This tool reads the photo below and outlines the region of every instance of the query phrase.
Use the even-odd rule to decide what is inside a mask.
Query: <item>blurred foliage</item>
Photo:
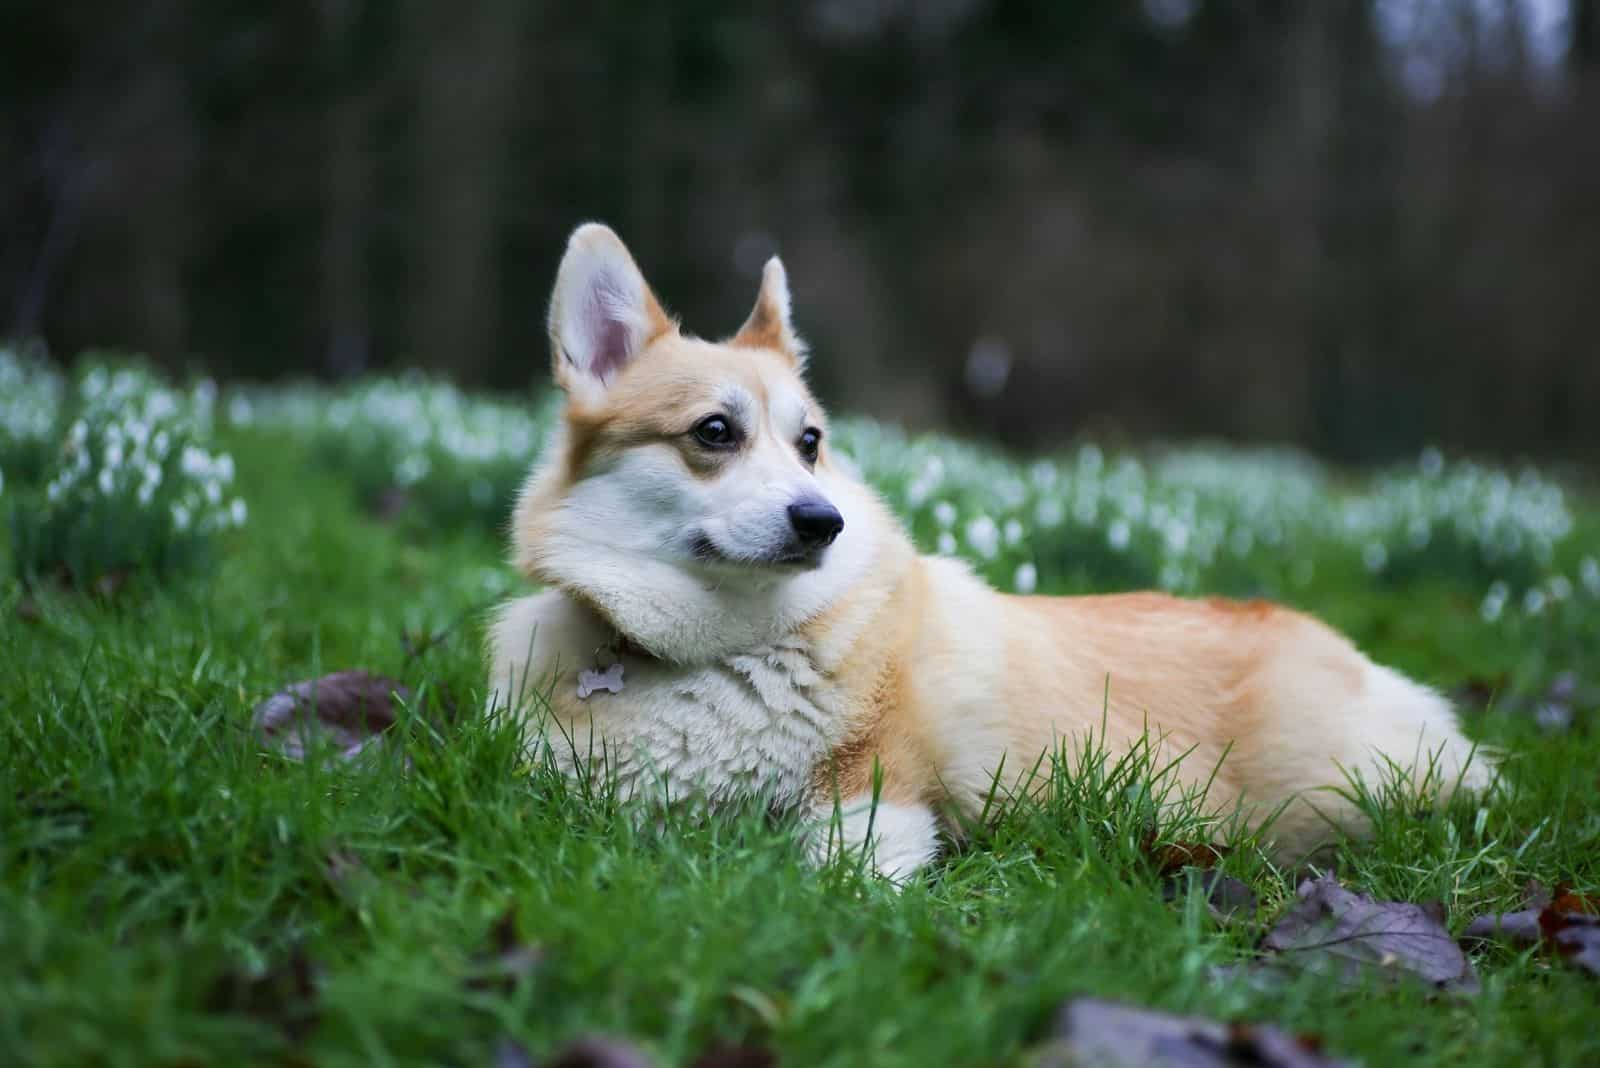
[[[1600,147],[1594,4],[1238,0],[849,2],[530,5],[513,0],[469,0],[453,5],[317,0],[266,7],[177,1],[125,8],[97,2],[13,7],[0,42],[0,218],[0,331],[45,338],[57,354],[114,342],[143,348],[174,370],[202,366],[219,377],[341,376],[410,366],[468,383],[521,389],[544,374],[543,304],[565,233],[593,216],[619,228],[667,303],[693,328],[716,335],[741,321],[765,255],[782,250],[825,398],[921,425],[949,425],[1032,446],[1081,433],[1288,440],[1343,459],[1395,459],[1434,441],[1456,450],[1593,455],[1600,446],[1600,370],[1589,290],[1600,271]]]

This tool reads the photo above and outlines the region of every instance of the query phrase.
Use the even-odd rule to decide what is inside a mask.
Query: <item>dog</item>
[[[802,379],[807,350],[793,328],[786,271],[776,256],[766,264],[753,311],[734,335],[718,344],[687,335],[663,309],[621,240],[605,225],[585,224],[570,236],[548,311],[554,378],[567,397],[562,424],[521,490],[512,520],[513,565],[546,590],[505,603],[490,627],[490,705],[522,716],[531,744],[573,775],[604,769],[627,795],[657,789],[714,803],[756,796],[808,814],[808,848],[857,850],[880,875],[901,882],[936,858],[942,826],[956,833],[1000,793],[1039,790],[1033,769],[1093,736],[1110,752],[1151,744],[1187,788],[1206,784],[1209,809],[1265,821],[1274,856],[1305,856],[1338,829],[1361,830],[1361,812],[1346,789],[1351,777],[1434,776],[1438,795],[1489,784],[1493,768],[1464,737],[1441,696],[1364,656],[1344,637],[1310,616],[1262,602],[1182,599],[1157,593],[1070,597],[1000,595],[953,558],[921,555],[885,504],[830,453],[827,416]]]

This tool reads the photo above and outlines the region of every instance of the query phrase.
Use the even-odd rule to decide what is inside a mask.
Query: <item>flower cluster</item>
[[[96,365],[84,370],[71,401],[75,414],[60,440],[45,483],[34,499],[12,509],[14,558],[19,572],[28,576],[54,574],[83,585],[115,572],[143,570],[163,572],[188,565],[205,554],[215,534],[245,524],[246,502],[230,493],[235,471],[231,457],[208,447],[210,416],[215,390],[204,385],[189,393],[175,391],[144,370]]]
[[[926,550],[963,557],[993,583],[1018,592],[1161,588],[1179,592],[1285,595],[1325,572],[1330,581],[1443,581],[1484,598],[1484,616],[1533,611],[1570,597],[1600,596],[1600,576],[1560,575],[1560,562],[1571,555],[1573,520],[1560,486],[1529,470],[1516,475],[1426,451],[1417,464],[1362,480],[1348,480],[1296,450],[1189,447],[1142,454],[1109,454],[1093,445],[1029,462],[941,435],[914,435],[869,419],[842,419],[835,422],[830,442],[836,460],[852,467],[886,497]],[[500,520],[556,418],[554,401],[528,405],[473,399],[435,380],[409,377],[371,380],[339,392],[304,386],[231,393],[227,409],[232,423],[301,431],[347,474],[366,498],[397,497],[435,522]]]
[[[57,443],[56,438],[65,389],[62,376],[46,363],[12,347],[0,346],[0,467],[17,485],[33,482],[42,476]]]
[[[507,517],[516,489],[542,447],[556,410],[550,405],[520,404],[469,397],[450,384],[416,376],[372,379],[333,393],[304,385],[232,393],[226,407],[230,421],[238,425],[299,429],[311,436],[320,452],[352,480],[359,494],[370,502],[400,502],[407,508],[419,508],[431,522],[467,521],[496,524]]]
[[[1025,593],[1037,588],[1096,589],[1156,586],[1180,592],[1278,593],[1310,581],[1319,565],[1387,579],[1437,578],[1481,591],[1493,583],[1534,591],[1572,530],[1573,520],[1560,487],[1529,470],[1516,476],[1470,463],[1450,464],[1435,450],[1426,451],[1415,469],[1382,473],[1359,488],[1342,488],[1323,466],[1296,451],[1195,448],[1165,452],[1146,460],[1129,455],[1110,457],[1091,444],[1063,457],[1019,464],[993,452],[933,435],[914,437],[867,420],[844,420],[834,429],[834,447],[899,510],[924,548],[966,558],[993,582]],[[1587,585],[1555,575],[1553,590],[1525,596],[1528,607]]]
[[[213,426],[218,388],[211,379],[202,379],[189,391],[176,390],[150,370],[117,354],[90,352],[79,358],[85,365],[77,381],[78,417],[91,423],[113,418],[129,420],[131,425],[153,425],[176,420],[188,425],[197,435],[210,436]]]

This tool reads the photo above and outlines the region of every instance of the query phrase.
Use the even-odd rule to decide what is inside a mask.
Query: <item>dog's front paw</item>
[[[836,856],[867,864],[873,872],[900,887],[932,860],[938,853],[937,819],[932,809],[925,804],[893,802],[863,795],[842,801],[836,806],[818,806],[806,831],[808,853],[819,866]]]

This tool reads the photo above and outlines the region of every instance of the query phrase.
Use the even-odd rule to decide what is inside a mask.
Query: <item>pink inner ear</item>
[[[627,327],[622,323],[608,319],[603,319],[594,325],[594,335],[598,345],[589,371],[603,383],[627,362]]]
[[[630,356],[628,324],[617,315],[623,304],[624,299],[620,290],[607,275],[601,274],[594,279],[591,297],[585,302],[583,332],[593,348],[587,371],[603,383],[626,363]]]

